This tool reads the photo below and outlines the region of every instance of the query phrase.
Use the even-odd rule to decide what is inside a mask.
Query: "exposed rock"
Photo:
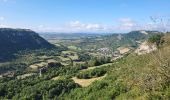
[[[129,52],[131,50],[129,48],[121,47],[117,49],[120,53],[121,54],[125,54]]]
[[[135,54],[136,52],[139,56],[140,55],[152,52],[153,51],[157,50],[157,48],[155,44],[148,44],[146,41],[142,43],[135,51]]]
[[[147,35],[148,33],[145,31],[139,31],[142,33]]]

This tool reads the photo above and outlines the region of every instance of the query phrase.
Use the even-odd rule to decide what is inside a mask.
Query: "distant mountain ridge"
[[[0,62],[3,58],[4,60],[7,56],[22,50],[27,50],[25,49],[31,50],[45,48],[53,48],[54,46],[38,35],[39,34],[31,30],[27,29],[18,29],[4,28],[0,28]]]
[[[155,34],[159,34],[161,32],[156,31],[140,30],[135,30],[137,31],[133,31],[126,33],[121,33],[103,34],[104,35],[98,34],[88,34],[82,33],[62,34],[56,34],[52,33],[50,34],[46,33],[40,34],[41,36],[50,41],[57,40],[55,39],[59,39],[63,40],[63,39],[76,41],[77,40],[82,40],[78,43],[77,41],[76,43],[74,42],[70,45],[75,45],[77,47],[81,48],[83,50],[89,50],[91,49],[95,50],[106,47],[107,48],[114,50],[114,51],[118,49],[116,48],[123,47],[128,47],[136,49],[140,44],[141,43],[148,39],[151,36]],[[66,44],[66,46],[69,46],[70,43]]]
[[[89,37],[92,37],[103,36],[107,34],[97,34],[93,33],[95,34],[89,33],[53,33],[47,32],[45,33],[39,33],[39,35],[47,39],[47,40],[50,39],[77,39]]]
[[[151,36],[155,34],[160,34],[160,32],[156,31],[151,31],[140,30],[136,31],[132,31],[128,33],[120,34],[115,34],[107,35],[102,37],[98,37],[100,38],[94,41],[94,39],[89,39],[91,40],[90,42],[92,41],[91,45],[92,45],[96,44],[98,48],[106,47],[113,48],[111,49],[115,50],[120,47],[131,47],[136,48],[140,45],[139,44],[146,40]],[[88,47],[88,45],[90,44],[86,43]],[[87,48],[86,46],[85,48]]]
[[[147,39],[151,36],[155,34],[159,34],[161,32],[155,31],[149,31],[143,30],[140,30],[136,31],[132,31],[126,34],[124,34],[124,37],[129,39],[138,40],[143,40]]]

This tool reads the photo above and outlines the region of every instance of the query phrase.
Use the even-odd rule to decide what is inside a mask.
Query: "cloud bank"
[[[44,25],[34,26],[23,26],[17,27],[10,25],[8,25],[1,23],[4,19],[4,17],[0,17],[0,27],[4,27],[21,28],[29,28],[39,32],[50,32],[67,33],[112,33],[123,32],[127,32],[135,30],[149,30],[166,31],[170,31],[170,20],[165,20],[163,21],[162,19],[153,21],[154,20],[149,21],[151,22],[141,23],[130,18],[120,18],[112,22],[116,22],[116,24],[115,25],[111,25],[95,23],[84,23],[80,21],[76,20],[77,21],[71,21],[59,26],[48,26]]]
[[[141,23],[134,20],[130,18],[120,18],[115,21],[116,23],[116,25],[110,25],[95,23],[84,23],[77,20],[78,21],[71,21],[68,23],[62,26],[54,27],[46,27],[42,25],[41,25],[36,29],[39,31],[46,31],[61,32],[65,32],[70,33],[68,32],[75,33],[80,32],[97,33],[108,33],[123,32],[127,32],[135,30],[149,30],[166,31],[170,31],[170,23],[166,21],[167,22],[160,22],[156,23],[152,21],[144,23]]]

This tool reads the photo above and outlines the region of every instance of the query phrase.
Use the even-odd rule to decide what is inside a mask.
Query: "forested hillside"
[[[25,29],[16,29],[4,28],[0,28],[0,61],[1,61],[13,58],[13,54],[19,52],[17,51],[27,50],[44,49],[50,48],[54,48],[54,46],[45,40],[36,33],[28,29],[29,30]]]

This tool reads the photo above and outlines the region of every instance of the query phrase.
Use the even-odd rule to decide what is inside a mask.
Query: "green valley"
[[[16,59],[14,59],[3,62],[0,63],[0,71],[1,75],[0,80],[0,99],[33,99],[38,100],[42,99],[45,100],[49,99],[64,100],[78,100],[80,99],[87,100],[91,99],[96,100],[100,99],[103,100],[110,100],[114,99],[118,100],[131,99],[139,100],[148,99],[169,99],[170,95],[170,74],[169,63],[170,61],[169,56],[170,33],[165,34],[152,31],[144,31],[149,34],[144,34],[143,31],[134,31],[129,33],[120,35],[121,34],[105,35],[97,37],[96,36],[76,38],[74,40],[67,38],[67,40],[63,39],[54,39],[54,36],[52,42],[50,38],[47,39],[53,44],[57,46],[50,48],[43,48],[31,50],[20,50],[17,52],[15,54]],[[148,47],[153,47],[157,49],[154,49]],[[144,45],[143,42],[147,42]]]

